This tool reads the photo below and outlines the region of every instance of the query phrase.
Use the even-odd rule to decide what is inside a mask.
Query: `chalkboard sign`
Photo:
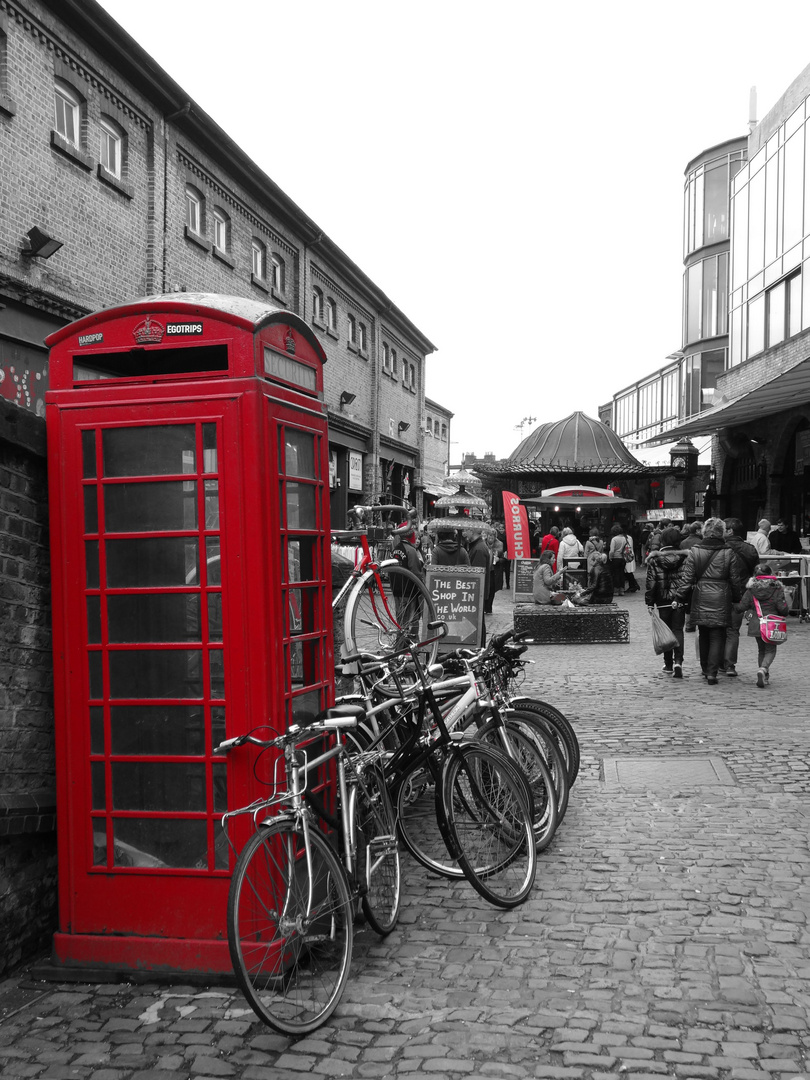
[[[474,648],[481,646],[484,600],[485,568],[478,566],[428,566],[426,583],[435,607],[436,617],[447,624],[449,634],[440,641],[440,648],[464,646]]]
[[[512,580],[512,600],[519,602],[528,598],[532,598],[533,590],[533,575],[539,564],[540,559],[521,559],[514,562]]]

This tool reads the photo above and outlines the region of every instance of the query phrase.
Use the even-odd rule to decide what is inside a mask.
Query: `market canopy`
[[[546,508],[580,508],[624,505],[635,504],[637,500],[615,496],[589,496],[585,497],[567,496],[544,496],[521,498],[521,503],[532,506]]]

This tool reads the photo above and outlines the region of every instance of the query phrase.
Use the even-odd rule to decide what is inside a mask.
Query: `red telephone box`
[[[215,759],[211,750],[222,738],[271,723],[277,730],[330,704],[333,691],[327,420],[322,391],[323,348],[297,315],[250,299],[204,294],[175,294],[141,301],[90,315],[49,336],[50,376],[47,410],[53,589],[60,919],[53,959],[61,965],[216,972],[230,971],[225,924],[230,852],[220,824],[221,813],[261,795],[246,753]],[[240,847],[247,833],[232,836]]]

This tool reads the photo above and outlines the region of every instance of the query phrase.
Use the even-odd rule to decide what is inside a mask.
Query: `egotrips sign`
[[[531,557],[531,540],[525,507],[521,506],[519,496],[507,491],[503,491],[503,499],[507,546],[507,555],[509,559],[527,559]]]

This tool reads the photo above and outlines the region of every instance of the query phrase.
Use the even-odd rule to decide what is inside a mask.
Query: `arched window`
[[[312,318],[323,323],[324,311],[324,298],[322,290],[318,287],[314,285],[312,292]]]
[[[385,342],[383,342],[382,347],[382,352],[383,368],[387,370],[390,366],[390,353],[388,344]]]
[[[185,189],[186,213],[186,218],[185,223],[190,232],[201,235],[203,228],[203,217],[204,201],[200,193],[191,185],[187,185]]]
[[[397,355],[396,350],[392,348],[391,351],[391,370],[394,375],[396,375],[398,370],[397,365]]]
[[[285,265],[281,257],[274,253],[271,258],[271,270],[272,274],[271,287],[279,294],[283,294],[285,290]]]
[[[441,428],[441,438],[443,441],[447,441],[447,425],[444,423],[442,423]]]
[[[433,432],[433,421],[431,417],[427,417],[426,424],[426,432],[432,436]]]
[[[120,180],[123,176],[125,137],[122,127],[109,118],[103,116],[100,121],[100,162],[103,168],[110,174]]]
[[[67,142],[76,147],[80,147],[81,133],[81,116],[82,100],[74,89],[60,80],[55,83],[54,90],[55,116],[55,130]]]
[[[357,340],[358,348],[361,353],[365,353],[367,350],[367,332],[365,324],[361,323],[358,323],[358,327]]]
[[[218,207],[213,210],[212,219],[213,217],[214,247],[221,252],[228,252],[230,243],[230,220],[225,211]]]
[[[331,298],[327,298],[326,303],[326,322],[327,328],[333,331],[336,331],[337,323],[337,306],[335,300]]]
[[[267,256],[266,247],[262,241],[253,238],[251,247],[252,255],[252,273],[254,277],[264,281],[266,276]]]
[[[353,314],[348,314],[347,317],[348,335],[347,339],[350,344],[356,345],[357,341],[357,321]]]

